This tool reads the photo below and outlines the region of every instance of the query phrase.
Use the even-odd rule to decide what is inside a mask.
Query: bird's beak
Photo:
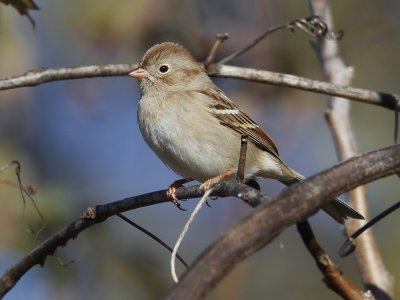
[[[142,79],[148,77],[149,75],[148,71],[147,71],[140,67],[139,67],[135,69],[128,74],[130,77],[138,79]]]

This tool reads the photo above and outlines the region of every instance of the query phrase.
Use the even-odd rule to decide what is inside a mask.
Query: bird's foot
[[[207,180],[202,184],[200,185],[200,189],[204,192],[210,189],[211,186],[215,184],[220,182],[226,178],[231,176],[235,174],[235,171],[229,170],[230,171],[226,171],[217,176]]]
[[[194,180],[190,178],[185,178],[177,180],[171,184],[168,188],[167,193],[166,191],[167,197],[177,208],[181,210],[186,211],[186,209],[183,209],[178,201],[178,199],[176,195],[176,189],[184,186],[184,184],[190,182]]]

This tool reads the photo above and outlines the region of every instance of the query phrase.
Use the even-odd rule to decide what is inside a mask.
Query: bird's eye
[[[168,72],[169,68],[167,65],[162,65],[159,67],[159,71],[162,73],[164,73]]]

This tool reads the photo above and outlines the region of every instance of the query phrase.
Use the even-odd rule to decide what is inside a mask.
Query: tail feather
[[[339,223],[343,224],[347,218],[364,219],[364,218],[359,212],[343,201],[338,198],[335,198],[328,203],[323,206],[322,205],[322,209],[329,215]],[[305,177],[293,170],[289,169],[294,176],[287,180],[281,180],[282,183],[288,186],[300,181],[304,181]]]

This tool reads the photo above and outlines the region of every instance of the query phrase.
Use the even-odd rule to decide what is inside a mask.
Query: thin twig
[[[257,38],[242,49],[235,52],[226,57],[218,62],[218,64],[223,64],[245,53],[254,47],[265,38],[272,33],[285,28],[288,28],[290,23],[286,23],[284,24],[278,25],[274,27],[270,28],[259,36]]]
[[[33,195],[37,192],[37,188],[33,185],[29,184],[25,185],[24,184],[23,189],[24,193],[31,195]],[[15,182],[11,180],[5,179],[1,179],[0,177],[0,184],[6,185],[9,186],[20,189],[20,186],[18,182]]]
[[[222,34],[218,34],[217,33],[215,42],[209,54],[204,62],[204,65],[206,69],[207,69],[212,62],[213,62],[217,52],[222,43],[229,38],[229,34],[228,33],[224,33]]]
[[[134,222],[122,214],[116,214],[117,216],[130,225],[134,227],[140,231],[144,233],[157,242],[170,252],[172,253],[173,249],[167,244],[155,235],[143,227]],[[188,269],[188,265],[182,257],[177,253],[176,256],[181,263]]]
[[[304,221],[297,223],[297,228],[306,247],[313,257],[317,265],[321,272],[324,276],[324,281],[328,287],[345,299],[358,300],[363,299],[363,293],[354,286],[344,275],[338,266],[333,263],[332,261],[319,244],[315,237],[310,225],[306,219]]]
[[[400,201],[399,201],[382,212],[373,218],[367,223],[357,230],[349,237],[346,240],[340,248],[339,253],[340,256],[343,257],[350,255],[355,249],[356,247],[355,239],[372,226],[396,210],[400,208]]]
[[[296,19],[290,22],[275,26],[267,30],[250,43],[240,50],[235,52],[228,56],[218,62],[218,64],[223,64],[245,53],[254,47],[269,35],[273,33],[282,29],[289,29],[294,32],[295,28],[300,29],[308,35],[312,37],[316,37],[330,39],[341,39],[343,35],[343,31],[333,32],[329,31],[325,23],[317,16],[309,16],[311,17],[300,19]]]
[[[21,166],[20,162],[16,160],[4,165],[0,169],[0,173],[4,172],[5,170],[14,165],[15,165],[15,174],[17,178],[17,184],[8,181],[2,180],[1,182],[18,188],[20,192],[21,197],[23,206],[22,211],[22,219],[26,227],[26,231],[30,234],[34,235],[38,239],[40,234],[46,227],[46,222],[44,217],[41,212],[35,200],[32,196],[36,191],[34,187],[30,185],[25,187],[22,182],[21,175]],[[31,224],[27,221],[25,216],[26,204],[26,200],[25,196],[27,196],[31,202],[35,210],[40,218],[42,223],[40,228],[36,232],[33,228]]]

